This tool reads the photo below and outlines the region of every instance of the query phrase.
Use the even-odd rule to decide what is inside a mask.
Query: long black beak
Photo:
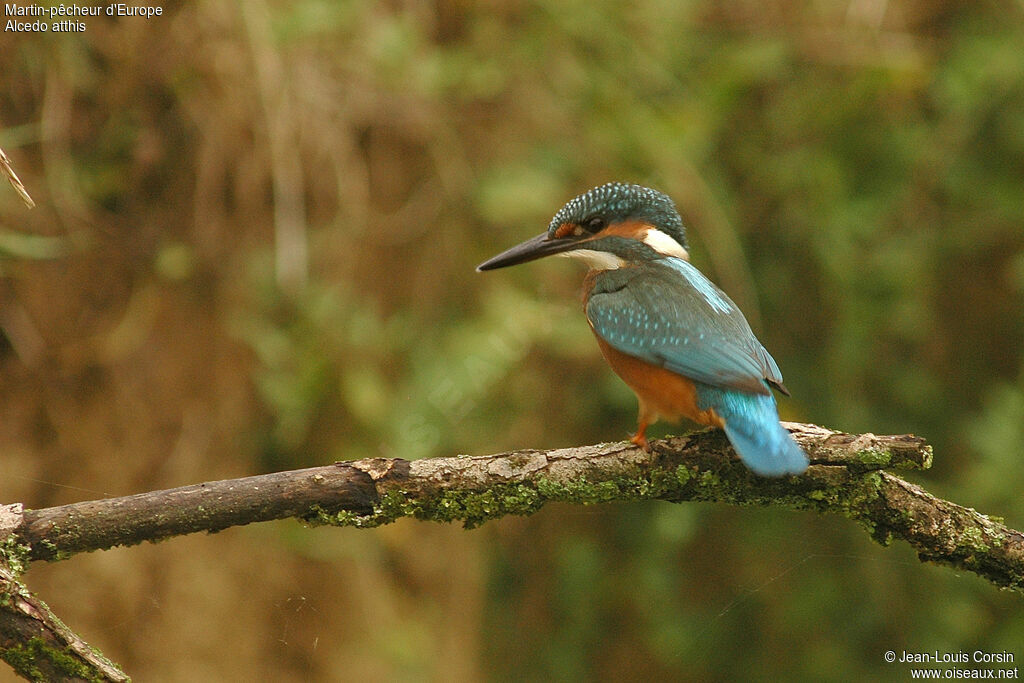
[[[549,238],[548,233],[544,233],[515,246],[497,255],[477,266],[477,271],[486,271],[519,264],[527,262],[551,255],[573,250],[579,241],[575,238]]]

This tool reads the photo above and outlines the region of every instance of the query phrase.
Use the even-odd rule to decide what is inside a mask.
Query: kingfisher
[[[772,388],[788,396],[778,365],[754,334],[742,313],[729,297],[689,262],[685,229],[672,199],[662,192],[639,185],[614,182],[598,186],[570,200],[553,217],[546,232],[509,249],[477,266],[477,271],[488,271],[554,255],[576,258],[590,267],[584,281],[583,305],[586,318],[606,361],[637,396],[639,406],[638,427],[630,442],[649,452],[646,429],[660,418],[675,421],[685,417],[699,424],[722,428],[742,461],[756,474],[771,477],[800,474],[807,469],[808,458],[780,423]]]

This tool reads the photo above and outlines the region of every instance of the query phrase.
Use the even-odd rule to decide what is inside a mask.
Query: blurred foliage
[[[689,228],[695,262],[736,299],[783,370],[794,398],[781,402],[782,416],[857,432],[918,433],[935,443],[936,467],[919,479],[938,494],[1022,526],[1024,410],[1024,10],[1019,3],[851,2],[368,2],[229,3],[171,3],[153,21],[90,19],[84,34],[8,35],[0,45],[0,141],[39,207],[28,213],[14,193],[0,188],[0,437],[5,500],[35,506],[368,456],[422,457],[618,440],[633,427],[635,399],[603,364],[578,309],[579,270],[548,262],[481,276],[476,263],[542,228],[566,199],[612,178],[652,184],[674,196]],[[904,678],[907,671],[882,659],[884,651],[1009,650],[1024,657],[1024,614],[1019,601],[973,578],[918,563],[906,547],[879,548],[848,521],[769,510],[653,504],[577,509],[560,506],[470,532],[406,522],[373,532],[272,525],[99,554],[32,570],[27,580],[67,621],[140,679],[412,680],[692,680]]]

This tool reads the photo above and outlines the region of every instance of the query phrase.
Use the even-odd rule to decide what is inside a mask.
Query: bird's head
[[[545,233],[511,248],[479,265],[477,271],[490,270],[526,262],[550,255],[560,255],[579,258],[595,269],[616,268],[630,262],[656,259],[671,256],[687,259],[685,232],[681,219],[671,199],[665,193],[638,185],[618,183],[608,183],[592,189],[571,200],[556,213]]]

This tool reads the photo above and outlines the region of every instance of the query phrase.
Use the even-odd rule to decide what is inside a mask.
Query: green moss
[[[0,659],[6,662],[22,677],[32,680],[107,680],[70,648],[56,645],[43,638],[36,636],[11,647],[0,650]],[[50,611],[46,604],[37,600],[36,607],[44,613],[54,632],[61,638],[70,639],[73,635],[66,625]],[[101,661],[112,669],[120,671],[118,667],[95,648],[90,648],[97,661]],[[28,596],[28,590],[20,583],[14,581],[12,591]],[[12,594],[3,596],[9,600]]]
[[[537,489],[525,484],[498,485],[481,492],[449,490],[431,498],[417,499],[402,490],[388,491],[371,514],[363,515],[347,511],[328,513],[321,511],[307,521],[323,524],[360,527],[374,527],[389,523],[401,517],[414,517],[418,519],[441,522],[463,521],[468,529],[477,526],[488,520],[509,515],[529,515],[541,507],[545,501]]]
[[[496,485],[484,491],[447,490],[427,498],[412,490],[396,489],[386,492],[371,514],[362,514],[346,511],[331,513],[320,511],[307,520],[311,523],[364,528],[383,525],[402,517],[441,522],[462,521],[467,528],[474,528],[489,520],[511,515],[531,515],[548,502],[562,502],[585,505],[653,499],[725,502],[740,505],[769,505],[839,514],[858,522],[882,545],[890,544],[892,536],[888,528],[879,528],[865,514],[880,494],[882,477],[876,470],[853,476],[847,470],[819,473],[818,477],[804,479],[797,477],[767,480],[746,472],[703,470],[680,465],[672,470],[628,471],[613,479],[595,482],[582,478],[569,481],[540,477],[531,482]]]
[[[536,489],[524,484],[498,485],[482,492],[464,491],[446,491],[437,496],[423,500],[412,499],[403,491],[388,492],[382,499],[379,510],[375,515],[388,523],[399,517],[410,516],[420,519],[442,522],[463,521],[467,528],[473,528],[488,520],[508,515],[529,515],[544,503]]]
[[[878,498],[881,485],[881,476],[876,472],[870,472],[861,476],[852,478],[844,484],[823,489],[817,489],[808,493],[807,497],[824,502],[830,510],[851,518],[857,518],[867,503]]]
[[[985,542],[985,537],[982,531],[976,527],[968,527],[962,532],[959,544],[964,550],[980,553],[988,553],[991,549],[989,545]]]
[[[809,491],[805,495],[805,500],[813,502],[818,509],[841,515],[857,522],[875,538],[881,545],[888,545],[892,539],[891,533],[877,528],[876,524],[865,516],[865,512],[880,495],[882,479],[878,472],[872,471],[859,476],[851,477],[848,481]],[[806,508],[807,504],[795,507]]]
[[[537,483],[538,492],[547,500],[580,504],[596,504],[614,502],[627,502],[661,497],[670,492],[679,488],[678,473],[674,474],[661,471],[656,471],[649,474],[623,475],[621,478],[599,482],[589,482],[585,478],[566,482],[540,478]]]
[[[36,648],[34,644],[37,639],[32,639],[29,644],[16,646],[0,651],[0,658],[13,668],[16,673],[22,677],[32,681],[44,680],[44,676],[36,665]]]
[[[723,502],[739,505],[768,505],[799,510],[809,509],[841,515],[860,523],[880,544],[887,545],[892,537],[888,530],[881,530],[865,515],[879,495],[883,477],[876,471],[851,476],[847,470],[821,474],[819,479],[811,475],[805,480],[794,478],[767,480],[752,475],[742,476],[724,476],[710,470],[682,476],[687,499]],[[813,488],[805,488],[800,484],[816,482]]]
[[[29,556],[31,551],[29,546],[18,542],[16,537],[13,534],[6,537],[0,545],[0,560],[8,566],[14,573],[15,577],[20,577],[27,567],[30,562]]]
[[[700,474],[698,481],[700,487],[705,488],[711,487],[717,489],[721,488],[722,482],[720,478],[714,473],[710,471],[705,471]]]
[[[42,660],[50,665],[44,668],[46,672],[56,672],[60,678],[93,681],[105,680],[102,676],[96,675],[95,671],[84,663],[74,654],[62,648],[51,645],[41,638],[35,637],[22,644],[0,651],[0,658],[9,664],[19,675],[30,680],[38,681],[53,680],[53,676],[48,675],[38,666]]]
[[[892,452],[888,449],[872,449],[857,450],[856,457],[857,461],[862,464],[881,467],[888,466],[892,460]]]
[[[54,542],[47,540],[43,540],[38,544],[47,551],[47,556],[48,561],[62,561],[71,557],[76,553],[73,551],[61,550]]]
[[[371,527],[389,523],[402,516],[440,522],[462,521],[467,528],[473,528],[488,520],[511,515],[529,515],[537,511],[547,502],[564,502],[578,504],[596,504],[656,498],[679,486],[679,474],[657,472],[650,476],[625,476],[621,479],[591,482],[584,478],[570,481],[560,481],[543,477],[529,483],[496,485],[482,491],[448,490],[427,499],[418,499],[410,493],[400,490],[386,492],[372,514],[364,515],[346,511],[331,513],[320,511],[307,521],[314,523],[361,527]]]
[[[921,469],[930,469],[933,464],[934,456],[933,447],[930,445],[926,445],[924,448],[924,455],[922,460]]]
[[[613,480],[592,483],[583,478],[575,481],[559,482],[543,478],[538,481],[538,490],[546,499],[564,502],[583,504],[595,504],[611,502],[631,498],[630,491],[638,486],[635,480],[621,482]]]

